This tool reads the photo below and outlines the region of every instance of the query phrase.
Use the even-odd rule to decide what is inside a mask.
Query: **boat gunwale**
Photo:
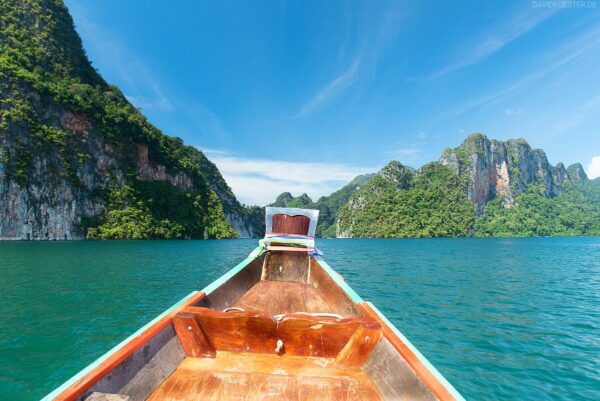
[[[102,378],[105,374],[137,351],[155,335],[171,323],[175,314],[184,307],[198,302],[219,288],[268,250],[259,245],[244,260],[199,291],[194,291],[182,299],[90,364],[43,398],[41,401],[61,400],[74,401],[88,390]],[[337,272],[320,256],[313,256],[314,259],[361,311],[378,319],[382,325],[388,329],[382,333],[385,337],[424,383],[439,400],[448,400],[465,401],[465,399],[408,339],[370,302],[365,301],[349,286],[341,275]],[[398,341],[405,346],[416,359],[421,366],[416,366],[413,358],[406,359],[406,352],[402,352],[397,345]],[[425,373],[429,372],[432,376],[428,377]],[[444,391],[439,390],[440,385]]]
[[[364,301],[358,305],[360,309],[370,316],[375,318],[383,328],[383,335],[408,364],[415,373],[433,393],[438,400],[444,401],[448,400],[465,401],[464,397],[457,391],[454,387],[404,335],[370,302]],[[397,341],[407,349],[405,350],[398,346]],[[428,372],[431,376],[427,375]]]
[[[173,322],[174,315],[181,309],[191,304],[195,304],[218,288],[224,283],[264,253],[264,248],[258,246],[248,257],[224,274],[199,291],[194,291],[189,294],[112,348],[44,397],[40,401],[62,400],[69,401],[74,401],[100,380],[106,373],[137,351],[158,332]],[[102,367],[107,364],[108,369]],[[149,333],[154,334],[149,337]],[[121,350],[122,354],[118,355]]]
[[[457,391],[454,387],[429,361],[408,339],[400,330],[393,325],[377,307],[370,302],[364,300],[350,287],[339,273],[329,266],[327,262],[320,256],[313,257],[319,264],[346,293],[357,305],[362,311],[371,316],[377,318],[382,326],[387,326],[388,330],[383,331],[384,336],[401,355],[419,377],[436,396],[439,400],[448,400],[465,401],[464,397]],[[414,361],[410,361],[405,358],[405,353],[402,352],[394,345],[398,341],[408,348],[420,363],[423,366],[414,366]],[[424,377],[422,368],[432,374],[433,378]],[[436,384],[440,385],[446,392],[440,392],[435,390]],[[431,383],[432,379],[436,380],[439,383]]]

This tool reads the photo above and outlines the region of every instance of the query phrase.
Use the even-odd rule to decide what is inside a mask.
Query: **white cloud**
[[[600,28],[594,27],[577,38],[567,42],[557,50],[553,51],[546,55],[544,62],[545,67],[525,77],[502,89],[471,100],[439,116],[439,119],[455,118],[462,115],[467,112],[485,105],[494,104],[507,96],[527,87],[532,83],[553,72],[576,62],[586,57],[600,49]]]
[[[373,168],[329,163],[308,163],[261,159],[255,159],[236,157],[222,151],[204,150],[216,165],[233,191],[241,202],[253,205],[265,205],[273,202],[278,195],[283,192],[290,192],[296,196],[306,192],[314,201],[321,196],[327,195],[341,188],[358,175],[367,173],[377,170]]]
[[[537,9],[514,15],[510,19],[505,21],[488,32],[477,35],[483,38],[481,41],[471,46],[469,50],[458,57],[458,61],[448,65],[434,73],[427,76],[415,79],[430,79],[442,76],[452,71],[460,69],[477,63],[497,52],[518,38],[532,30],[538,25],[558,11],[558,9],[537,10]]]
[[[423,131],[419,131],[421,132],[418,132],[416,136],[417,138],[422,140],[426,139],[426,133]]]
[[[299,118],[311,113],[334,99],[341,94],[354,83],[358,76],[362,60],[362,54],[358,53],[354,58],[348,68],[344,72],[334,79],[327,85],[316,95],[305,103],[294,118]]]
[[[600,177],[600,155],[598,156],[593,156],[591,160],[587,167],[587,174],[590,179],[594,179],[595,178]]]
[[[564,132],[569,131],[573,129],[583,122],[587,120],[589,117],[596,116],[598,112],[598,108],[600,104],[600,95],[596,95],[588,100],[578,107],[575,112],[570,112],[559,121],[555,124],[555,128],[560,132]]]
[[[165,112],[173,111],[174,107],[169,98],[161,88],[159,81],[148,67],[148,63],[138,58],[123,42],[115,33],[95,23],[88,17],[89,11],[79,4],[72,4],[69,8],[75,22],[77,30],[84,42],[86,50],[94,56],[94,62],[103,75],[107,73],[116,80],[129,101],[135,106],[147,110],[157,110]]]
[[[387,153],[391,159],[400,161],[401,163],[410,165],[413,167],[418,167],[422,163],[423,155],[422,150],[417,148],[411,147],[404,148],[397,148]]]
[[[505,114],[510,116],[511,115],[518,115],[523,114],[523,110],[521,109],[506,108],[505,110]]]
[[[229,152],[223,150],[207,148],[202,147],[198,147],[204,154],[211,158],[216,157],[222,156],[229,155]]]
[[[325,107],[337,99],[360,80],[364,83],[375,78],[377,66],[380,57],[402,26],[401,20],[406,14],[406,5],[400,2],[392,2],[381,14],[373,15],[369,12],[361,12],[358,16],[359,22],[352,21],[353,16],[347,15],[348,30],[341,44],[339,54],[345,55],[350,43],[357,41],[350,60],[347,67],[338,75],[321,88],[315,95],[302,104],[294,119],[304,117]],[[344,60],[350,59],[348,54]]]

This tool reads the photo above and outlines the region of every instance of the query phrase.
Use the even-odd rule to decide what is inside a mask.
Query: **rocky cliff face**
[[[0,169],[0,239],[80,239],[84,235],[78,227],[84,217],[101,214],[105,209],[105,205],[92,195],[93,189],[107,187],[110,180],[107,173],[113,170],[115,182],[123,182],[123,172],[114,169],[117,163],[114,157],[114,148],[95,133],[86,118],[54,107],[42,107],[38,96],[36,106],[56,127],[68,129],[78,143],[78,150],[82,155],[83,160],[72,170],[63,162],[60,149],[50,149],[43,153],[36,153],[31,132],[26,128],[9,122],[0,132],[0,153],[3,157]],[[13,170],[26,163],[26,175],[19,175]],[[0,90],[2,98],[9,96]],[[76,176],[77,186],[72,182]]]
[[[415,174],[415,170],[411,167],[405,166],[401,163],[397,161],[392,161],[383,168],[377,174],[394,185],[398,190],[404,190],[408,189],[413,178]]]
[[[215,166],[199,151],[183,144],[180,139],[166,136],[150,123],[125,98],[118,88],[107,84],[92,67],[86,57],[67,10],[60,0],[8,1],[0,3],[0,149],[0,239],[82,239],[89,228],[104,227],[107,238],[113,231],[126,238],[140,216],[162,227],[150,233],[144,231],[139,238],[215,238],[232,236],[233,229],[242,237],[261,236],[264,229],[260,210],[243,207],[237,200]],[[125,196],[115,197],[122,188],[128,188]],[[121,224],[127,227],[119,231]]]
[[[543,150],[531,148],[524,139],[503,141],[491,140],[481,134],[472,134],[458,148],[444,150],[438,162],[430,163],[416,170],[393,161],[380,170],[363,188],[352,195],[341,210],[336,221],[336,237],[373,236],[457,236],[474,235],[473,223],[483,213],[486,203],[499,198],[505,210],[518,206],[517,197],[533,188],[538,189],[544,198],[554,198],[580,181],[587,181],[587,176],[579,163],[566,167],[561,163],[551,167]]]
[[[580,164],[572,165],[567,170],[561,162],[553,167],[549,163],[543,150],[537,149],[532,149],[526,141],[522,139],[503,141],[491,140],[481,134],[472,134],[460,146],[454,149],[449,148],[444,151],[439,162],[453,170],[458,175],[464,178],[467,184],[467,193],[469,198],[475,206],[477,213],[481,213],[485,204],[497,196],[502,197],[505,207],[513,207],[515,196],[522,193],[532,184],[538,184],[543,186],[547,197],[552,197],[558,195],[566,184],[587,178]]]

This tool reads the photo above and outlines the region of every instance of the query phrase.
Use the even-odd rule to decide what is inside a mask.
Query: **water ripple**
[[[363,298],[372,302],[409,338],[468,400],[600,400],[600,243],[598,238],[546,238],[542,239],[319,240],[327,260]],[[110,242],[0,243],[0,398],[18,401],[38,399],[192,290],[200,289],[243,259],[255,245],[255,240],[229,241],[134,241]]]

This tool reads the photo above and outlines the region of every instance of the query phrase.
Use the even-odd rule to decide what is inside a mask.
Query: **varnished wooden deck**
[[[331,313],[332,309],[320,295],[316,289],[310,284],[284,281],[268,281],[264,280],[258,282],[236,302],[234,306],[242,308],[246,310],[259,310],[274,315],[298,312],[319,313]]]
[[[336,365],[332,359],[322,358],[287,356],[279,356],[272,354],[263,354],[218,352],[216,358],[187,358],[179,367],[147,400],[152,401],[220,401],[289,400],[295,401],[316,400],[321,401],[382,400],[370,379],[360,368]]]

